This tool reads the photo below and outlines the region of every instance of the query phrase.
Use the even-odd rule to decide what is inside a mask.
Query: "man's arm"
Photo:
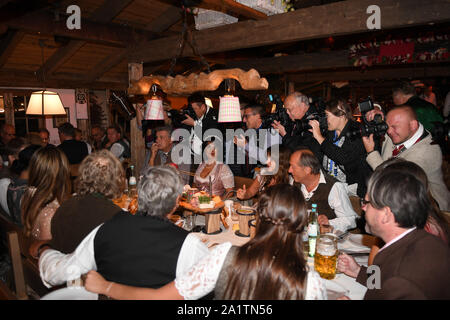
[[[335,229],[343,231],[356,227],[356,223],[355,219],[357,216],[356,212],[354,211],[349,198],[345,184],[336,181],[331,190],[328,198],[328,202],[330,206],[334,211],[336,215],[336,218],[329,221],[329,222]]]
[[[96,266],[94,252],[94,242],[95,236],[100,226],[97,226],[88,236],[87,235],[72,254],[64,254],[56,250],[50,249],[46,249],[41,255],[39,262],[39,269],[41,278],[45,286],[49,287],[62,284],[67,281],[76,279],[91,270],[96,270]]]

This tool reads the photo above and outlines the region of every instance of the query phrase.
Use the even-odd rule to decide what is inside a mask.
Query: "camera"
[[[275,120],[276,121],[280,122],[285,128],[291,125],[293,123],[292,122],[289,116],[279,95],[275,94],[268,94],[269,102],[276,106],[276,108],[274,112],[267,115],[262,120],[262,128],[267,129],[268,129],[272,128],[272,124]]]
[[[192,107],[193,106],[189,105],[184,107],[180,110],[174,109],[167,111],[167,116],[171,119],[173,128],[190,128],[189,126],[182,123],[182,121],[186,120],[187,119],[186,115],[188,115],[195,120],[197,119],[195,112]]]
[[[376,114],[372,121],[366,121],[366,113],[374,109],[373,102],[369,96],[368,98],[358,104],[361,112],[361,117],[363,121],[362,125],[361,125],[359,130],[350,131],[345,135],[350,138],[356,137],[369,136],[370,134],[374,134],[374,138],[379,138],[384,136],[388,130],[388,126],[380,114]]]
[[[323,135],[327,132],[328,128],[327,118],[325,112],[326,106],[323,98],[319,97],[320,98],[310,98],[309,108],[307,112],[303,118],[299,120],[296,120],[296,133],[301,133],[308,130],[312,128],[309,124],[309,120],[317,120],[319,123],[320,130]]]

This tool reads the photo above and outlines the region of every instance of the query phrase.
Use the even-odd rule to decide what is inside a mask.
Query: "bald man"
[[[368,163],[374,170],[384,161],[392,157],[400,157],[418,164],[426,172],[429,182],[430,190],[432,195],[439,205],[441,210],[450,211],[450,194],[443,180],[442,167],[442,154],[438,145],[432,144],[432,139],[431,135],[418,120],[414,109],[409,106],[403,105],[396,107],[387,113],[386,118],[386,122],[389,127],[382,146],[381,154],[375,150],[373,136],[363,137],[363,141],[368,155],[366,159]]]

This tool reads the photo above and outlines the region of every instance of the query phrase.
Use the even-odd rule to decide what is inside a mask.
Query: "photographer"
[[[318,120],[314,120],[308,121],[311,127],[310,131],[319,144],[324,155],[322,164],[328,174],[334,177],[341,182],[346,182],[349,186],[349,191],[356,194],[360,197],[364,197],[366,190],[366,179],[371,175],[371,170],[365,159],[367,155],[361,137],[347,138],[346,133],[352,131],[359,130],[359,124],[353,120],[351,109],[348,104],[340,100],[334,100],[327,103],[325,113],[327,117],[328,130],[324,137],[321,132]]]
[[[442,153],[438,145],[432,143],[432,139],[431,135],[418,120],[417,115],[414,109],[406,104],[402,106],[398,106],[388,112],[386,116],[386,122],[388,126],[388,131],[382,146],[381,153],[375,150],[373,135],[363,137],[363,142],[368,155],[366,159],[368,163],[374,170],[384,161],[392,157],[399,157],[417,164],[425,171],[430,184],[430,190],[433,197],[438,203],[441,210],[448,211],[450,208],[450,194],[443,180],[442,165]],[[372,113],[383,114],[378,110],[373,110]]]
[[[322,163],[323,155],[319,144],[314,138],[311,132],[307,130],[302,130],[301,132],[297,132],[297,123],[292,128],[292,130],[288,130],[285,126],[278,121],[274,121],[272,125],[274,129],[276,129],[282,137],[282,144],[292,150],[294,150],[301,146],[308,147]],[[313,112],[310,106],[308,97],[300,92],[294,92],[286,97],[284,104],[286,110],[290,118],[293,122],[303,119],[305,115]]]
[[[222,127],[218,122],[218,113],[217,109],[213,109],[206,105],[204,95],[199,93],[195,93],[188,97],[188,104],[191,105],[195,113],[197,120],[187,114],[186,113],[186,118],[182,123],[191,127],[191,135],[192,149],[194,153],[201,155],[203,148],[203,137],[206,131],[213,128],[218,129],[222,131]],[[202,130],[194,130],[197,126]]]

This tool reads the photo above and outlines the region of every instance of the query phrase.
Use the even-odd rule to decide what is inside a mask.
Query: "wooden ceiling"
[[[239,17],[238,23],[200,31],[194,31],[195,47],[206,59],[211,69],[227,67],[239,67],[245,70],[255,68],[264,76],[277,75],[298,83],[350,80],[355,78],[355,70],[348,66],[348,45],[354,41],[382,35],[388,32],[406,32],[415,33],[421,30],[450,28],[450,2],[445,0],[386,0],[380,3],[383,29],[377,32],[366,30],[367,6],[372,4],[373,0],[348,0],[344,1],[304,0],[302,7],[292,12],[268,16],[230,0],[18,0],[0,1],[0,87],[40,87],[44,86],[61,88],[124,89],[128,88],[128,62],[144,62],[144,74],[168,74],[173,57],[178,56],[183,20],[182,4],[218,10]],[[205,71],[205,65],[189,46],[185,45],[184,51],[177,60],[173,70],[176,74]],[[428,64],[404,67],[401,77],[408,77],[415,72],[437,76],[450,73],[449,64]],[[78,5],[81,10],[81,30],[69,30],[66,26],[66,8],[70,5]],[[372,70],[372,75],[366,74],[364,79],[373,79],[385,75],[382,68]],[[398,77],[395,71],[390,71],[389,78]],[[333,36],[333,43],[326,40]]]

